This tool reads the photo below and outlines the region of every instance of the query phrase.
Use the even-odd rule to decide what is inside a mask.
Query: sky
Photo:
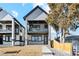
[[[48,3],[0,3],[0,7],[7,11],[8,12],[12,15],[24,26],[25,26],[25,23],[23,17],[28,13],[35,7],[38,5],[42,8],[43,8],[47,13],[50,9],[47,4]],[[79,35],[79,28],[75,31],[71,31],[69,32],[73,35]],[[56,33],[52,28],[51,34],[55,36],[56,38]]]
[[[45,3],[0,3],[0,7],[7,11],[8,12],[16,18],[21,24],[25,26],[25,23],[23,17],[28,13],[35,7],[38,5],[42,8],[48,12],[49,8],[47,4]]]

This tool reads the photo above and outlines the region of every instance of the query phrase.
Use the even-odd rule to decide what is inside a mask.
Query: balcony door
[[[37,25],[34,24],[32,25],[30,25],[30,30],[35,31],[36,31],[40,30],[40,25],[35,24]]]

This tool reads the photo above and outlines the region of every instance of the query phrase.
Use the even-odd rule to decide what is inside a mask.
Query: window
[[[19,27],[18,25],[15,25],[15,32],[18,33],[19,33],[20,28]]]
[[[32,38],[33,43],[34,42],[38,42],[42,41],[42,37],[39,35],[33,35]]]
[[[17,27],[15,30],[16,33],[19,33],[19,29]]]
[[[9,25],[6,25],[6,30],[10,30],[11,32],[12,28],[11,27],[13,26]]]
[[[6,36],[5,39],[6,42],[10,42],[11,40],[11,36]]]
[[[33,25],[32,24],[31,29],[36,30],[40,30],[40,25]]]

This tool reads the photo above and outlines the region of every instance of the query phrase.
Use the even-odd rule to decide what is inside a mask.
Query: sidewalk
[[[42,46],[42,50],[43,56],[47,56],[45,55],[49,56],[53,56],[53,54],[51,50],[46,46]]]
[[[63,51],[58,50],[53,48],[50,48],[48,45],[48,47],[52,52],[53,54],[54,52],[54,56],[71,56],[71,55]]]

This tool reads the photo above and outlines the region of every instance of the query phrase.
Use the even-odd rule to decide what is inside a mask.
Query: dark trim
[[[10,37],[12,36],[5,36],[5,40],[3,41],[7,42],[11,42],[11,41]],[[8,37],[8,40],[6,40],[6,37]]]
[[[17,22],[25,29],[25,28],[16,18],[12,18]]]
[[[8,12],[7,11],[2,9],[1,7],[0,9],[6,12],[7,13],[6,16],[8,14],[16,21],[25,29],[25,27],[13,16]]]
[[[40,7],[38,6],[35,7],[35,8],[31,10],[28,14],[27,14],[23,17],[24,21],[27,16],[28,16],[34,11],[38,8],[44,12],[45,14],[49,14],[47,12]]]
[[[42,39],[42,35],[32,35],[31,38],[31,42],[42,42],[43,40]],[[38,40],[33,41],[32,38],[33,37],[39,37],[40,36],[41,37],[41,41],[36,41]]]

